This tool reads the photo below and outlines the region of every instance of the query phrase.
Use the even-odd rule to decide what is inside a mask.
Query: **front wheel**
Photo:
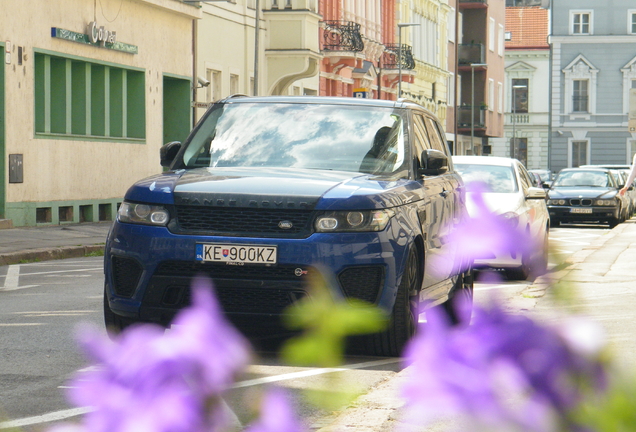
[[[383,356],[399,356],[407,343],[415,333],[417,326],[419,314],[418,307],[418,296],[421,278],[420,258],[416,247],[412,246],[409,251],[403,275],[398,290],[388,328],[384,331],[370,336],[369,354]]]
[[[443,310],[452,325],[463,324],[469,324],[471,317],[474,293],[474,270],[470,269],[458,276],[450,296],[448,300],[443,305]]]

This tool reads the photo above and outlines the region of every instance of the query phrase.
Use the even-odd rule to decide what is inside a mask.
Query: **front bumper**
[[[548,208],[549,214],[551,219],[560,221],[569,222],[606,221],[617,220],[620,216],[618,206],[609,206],[605,207],[597,206],[582,207],[570,206],[555,206],[549,205]]]
[[[383,232],[314,234],[304,239],[286,239],[176,235],[165,228],[115,222],[108,238],[105,250],[105,268],[106,291],[110,307],[115,313],[142,321],[168,324],[179,310],[190,303],[190,283],[197,274],[210,277],[214,284],[216,294],[226,315],[235,320],[281,316],[287,306],[309,294],[312,284],[320,283],[330,287],[336,297],[357,298],[376,304],[388,313],[392,310],[395,295],[403,270],[408,248],[412,242],[405,230],[391,223]],[[230,265],[196,261],[196,245],[201,243],[275,245],[278,249],[278,261],[276,265]]]

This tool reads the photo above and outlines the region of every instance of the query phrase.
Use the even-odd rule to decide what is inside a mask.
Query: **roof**
[[[505,31],[510,34],[511,38],[505,42],[505,49],[550,49],[547,40],[549,30],[548,21],[549,21],[548,10],[540,7],[506,7],[506,18]]]
[[[461,156],[452,156],[453,164],[467,164],[480,165],[503,166],[513,166],[515,159],[505,157],[485,156]]]

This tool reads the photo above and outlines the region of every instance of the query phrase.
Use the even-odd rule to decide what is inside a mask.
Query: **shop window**
[[[143,72],[45,54],[35,53],[35,133],[60,135],[130,139],[145,139],[145,77]]]

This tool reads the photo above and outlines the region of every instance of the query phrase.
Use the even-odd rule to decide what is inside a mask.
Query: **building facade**
[[[549,87],[550,51],[548,43],[549,13],[547,9],[539,7],[516,6],[506,8],[505,47],[505,63],[506,67],[504,92],[505,96],[504,106],[505,114],[504,138],[492,139],[492,155],[517,158],[529,169],[548,169],[549,121]]]
[[[552,30],[550,40],[553,52],[551,74],[551,130],[550,167],[554,172],[566,167],[574,167],[586,164],[629,164],[636,149],[636,124],[630,129],[629,118],[631,89],[636,88],[636,4],[631,0],[610,0],[602,2],[591,0],[551,0]]]
[[[490,138],[503,136],[504,114],[504,47],[505,5],[504,0],[458,0],[459,15],[458,20],[457,72],[458,76],[457,83],[458,98],[457,115],[457,139],[454,145],[456,154],[491,154]]]
[[[192,28],[200,13],[199,9],[178,1],[152,0],[102,0],[98,3],[81,0],[54,0],[25,3],[18,0],[5,0],[0,21],[0,48],[4,53],[4,60],[0,65],[0,199],[0,217],[11,220],[14,226],[112,220],[127,188],[134,180],[159,172],[159,149],[164,142],[185,139],[191,126],[191,96],[193,63]]]

